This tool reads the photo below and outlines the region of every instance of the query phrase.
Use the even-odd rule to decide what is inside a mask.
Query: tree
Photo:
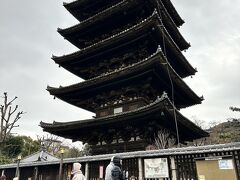
[[[41,148],[41,142],[37,140],[33,140],[31,137],[27,136],[20,136],[23,141],[23,146],[21,154],[24,157],[30,155],[35,152],[39,151]]]
[[[195,125],[196,125],[200,128],[202,129],[206,129],[207,127],[206,122],[203,120],[199,119],[195,116],[192,116],[193,121]],[[206,138],[204,137],[205,138],[202,138],[198,139],[192,141],[194,142],[189,142],[188,145],[199,146],[205,145],[206,143]]]
[[[8,164],[12,162],[12,158],[11,160],[10,158],[3,155],[0,155],[0,162],[1,166],[3,164]]]
[[[2,154],[9,158],[14,158],[18,156],[20,153],[21,155],[22,150],[24,146],[24,144],[23,140],[21,136],[10,136],[9,138],[8,136],[8,141],[5,142],[5,144],[2,149]]]
[[[173,147],[176,143],[176,139],[171,135],[170,131],[164,128],[160,129],[155,137],[155,146],[159,149],[165,149]]]
[[[1,148],[0,160],[0,164],[10,163],[13,162],[14,158],[15,158],[19,155],[23,155],[21,156],[23,157],[27,156],[35,152],[39,151],[41,144],[40,146],[40,142],[37,141],[32,139],[31,137],[25,136],[10,136]]]
[[[4,92],[3,95],[3,104],[0,105],[1,118],[0,125],[0,144],[4,143],[8,137],[10,137],[12,129],[19,126],[15,124],[17,123],[24,113],[23,111],[17,111],[18,109],[18,105],[13,106],[14,101],[18,98],[16,97],[15,96],[12,100],[8,100],[8,96],[7,92]]]
[[[230,107],[230,110],[240,112],[240,108],[236,107]]]
[[[192,117],[194,124],[203,129],[206,129],[206,122],[203,120],[199,119],[195,116],[192,116]]]
[[[78,157],[82,156],[82,151],[81,151],[77,148],[75,147],[71,147],[73,148],[65,148],[64,158],[71,158]]]
[[[85,143],[81,152],[82,152],[82,156],[87,156],[91,155],[91,152],[92,150],[89,144]]]
[[[21,152],[23,148],[23,143],[24,145],[22,138],[18,136],[19,137],[11,136],[10,136],[6,142],[5,141],[4,146],[1,146],[0,163],[2,164],[13,163],[14,158],[16,158]]]
[[[38,141],[41,142],[42,145],[47,151],[48,152],[54,155],[58,155],[57,154],[63,146],[62,145],[62,141],[59,140],[59,137],[51,134],[47,134],[42,136],[37,136]]]
[[[235,112],[240,112],[240,108],[236,107],[230,107],[229,109],[234,112],[237,111]],[[240,118],[230,118],[231,120],[240,121]]]
[[[212,120],[208,123],[209,127],[208,129],[210,129],[218,125],[219,123],[219,122],[215,120]]]

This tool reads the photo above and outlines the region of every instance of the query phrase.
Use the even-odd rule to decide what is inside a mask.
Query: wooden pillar
[[[89,180],[89,162],[86,162],[85,167],[85,180]]]
[[[61,157],[59,169],[59,180],[63,180],[63,153],[61,153]]]
[[[124,141],[124,152],[127,152],[127,143],[128,142]]]
[[[15,177],[19,177],[20,180],[20,166],[19,168],[20,164],[21,156],[18,156],[17,165],[15,175]]]
[[[138,158],[138,167],[139,175],[138,180],[144,180],[143,173],[143,165],[142,158]]]
[[[176,170],[178,170],[176,168],[175,161],[174,157],[170,157],[171,163],[171,168],[172,180],[177,180],[177,174]]]
[[[34,167],[34,180],[37,180],[38,178],[38,166]]]

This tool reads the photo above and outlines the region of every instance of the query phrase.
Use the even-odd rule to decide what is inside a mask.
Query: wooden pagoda
[[[186,77],[194,75],[196,71],[180,51],[188,49],[190,45],[183,37],[178,29],[184,22],[179,15],[170,0],[79,0],[69,3],[64,3],[64,7],[79,20],[79,24],[65,29],[57,29],[60,34],[80,50],[67,55],[51,57],[57,64],[86,81],[69,86],[56,88],[52,87],[47,88],[51,95],[71,104],[97,114],[93,119],[66,122],[40,123],[43,130],[60,136],[91,145],[93,154],[98,154],[141,150],[145,150],[148,145],[153,144],[158,131],[164,128],[168,129],[174,137],[178,136],[181,143],[209,135],[181,114],[179,110],[193,105],[200,104],[203,99],[194,93],[182,79]]]

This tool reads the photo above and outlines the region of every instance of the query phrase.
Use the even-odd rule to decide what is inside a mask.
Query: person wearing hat
[[[73,168],[71,173],[73,176],[72,180],[85,180],[85,176],[83,174],[81,170],[81,164],[79,163],[73,163]]]
[[[105,178],[105,180],[123,180],[123,173],[121,169],[122,161],[122,159],[118,156],[113,156],[111,159],[110,163],[109,164],[106,169]]]

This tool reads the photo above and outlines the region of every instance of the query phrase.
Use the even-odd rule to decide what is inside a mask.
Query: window
[[[99,114],[100,117],[107,116],[108,115],[108,111],[106,109],[105,111],[101,111]]]
[[[132,105],[129,106],[129,111],[134,110],[138,108],[138,105],[136,104]]]
[[[123,112],[123,107],[117,107],[119,108],[114,108],[114,114],[120,113]]]

